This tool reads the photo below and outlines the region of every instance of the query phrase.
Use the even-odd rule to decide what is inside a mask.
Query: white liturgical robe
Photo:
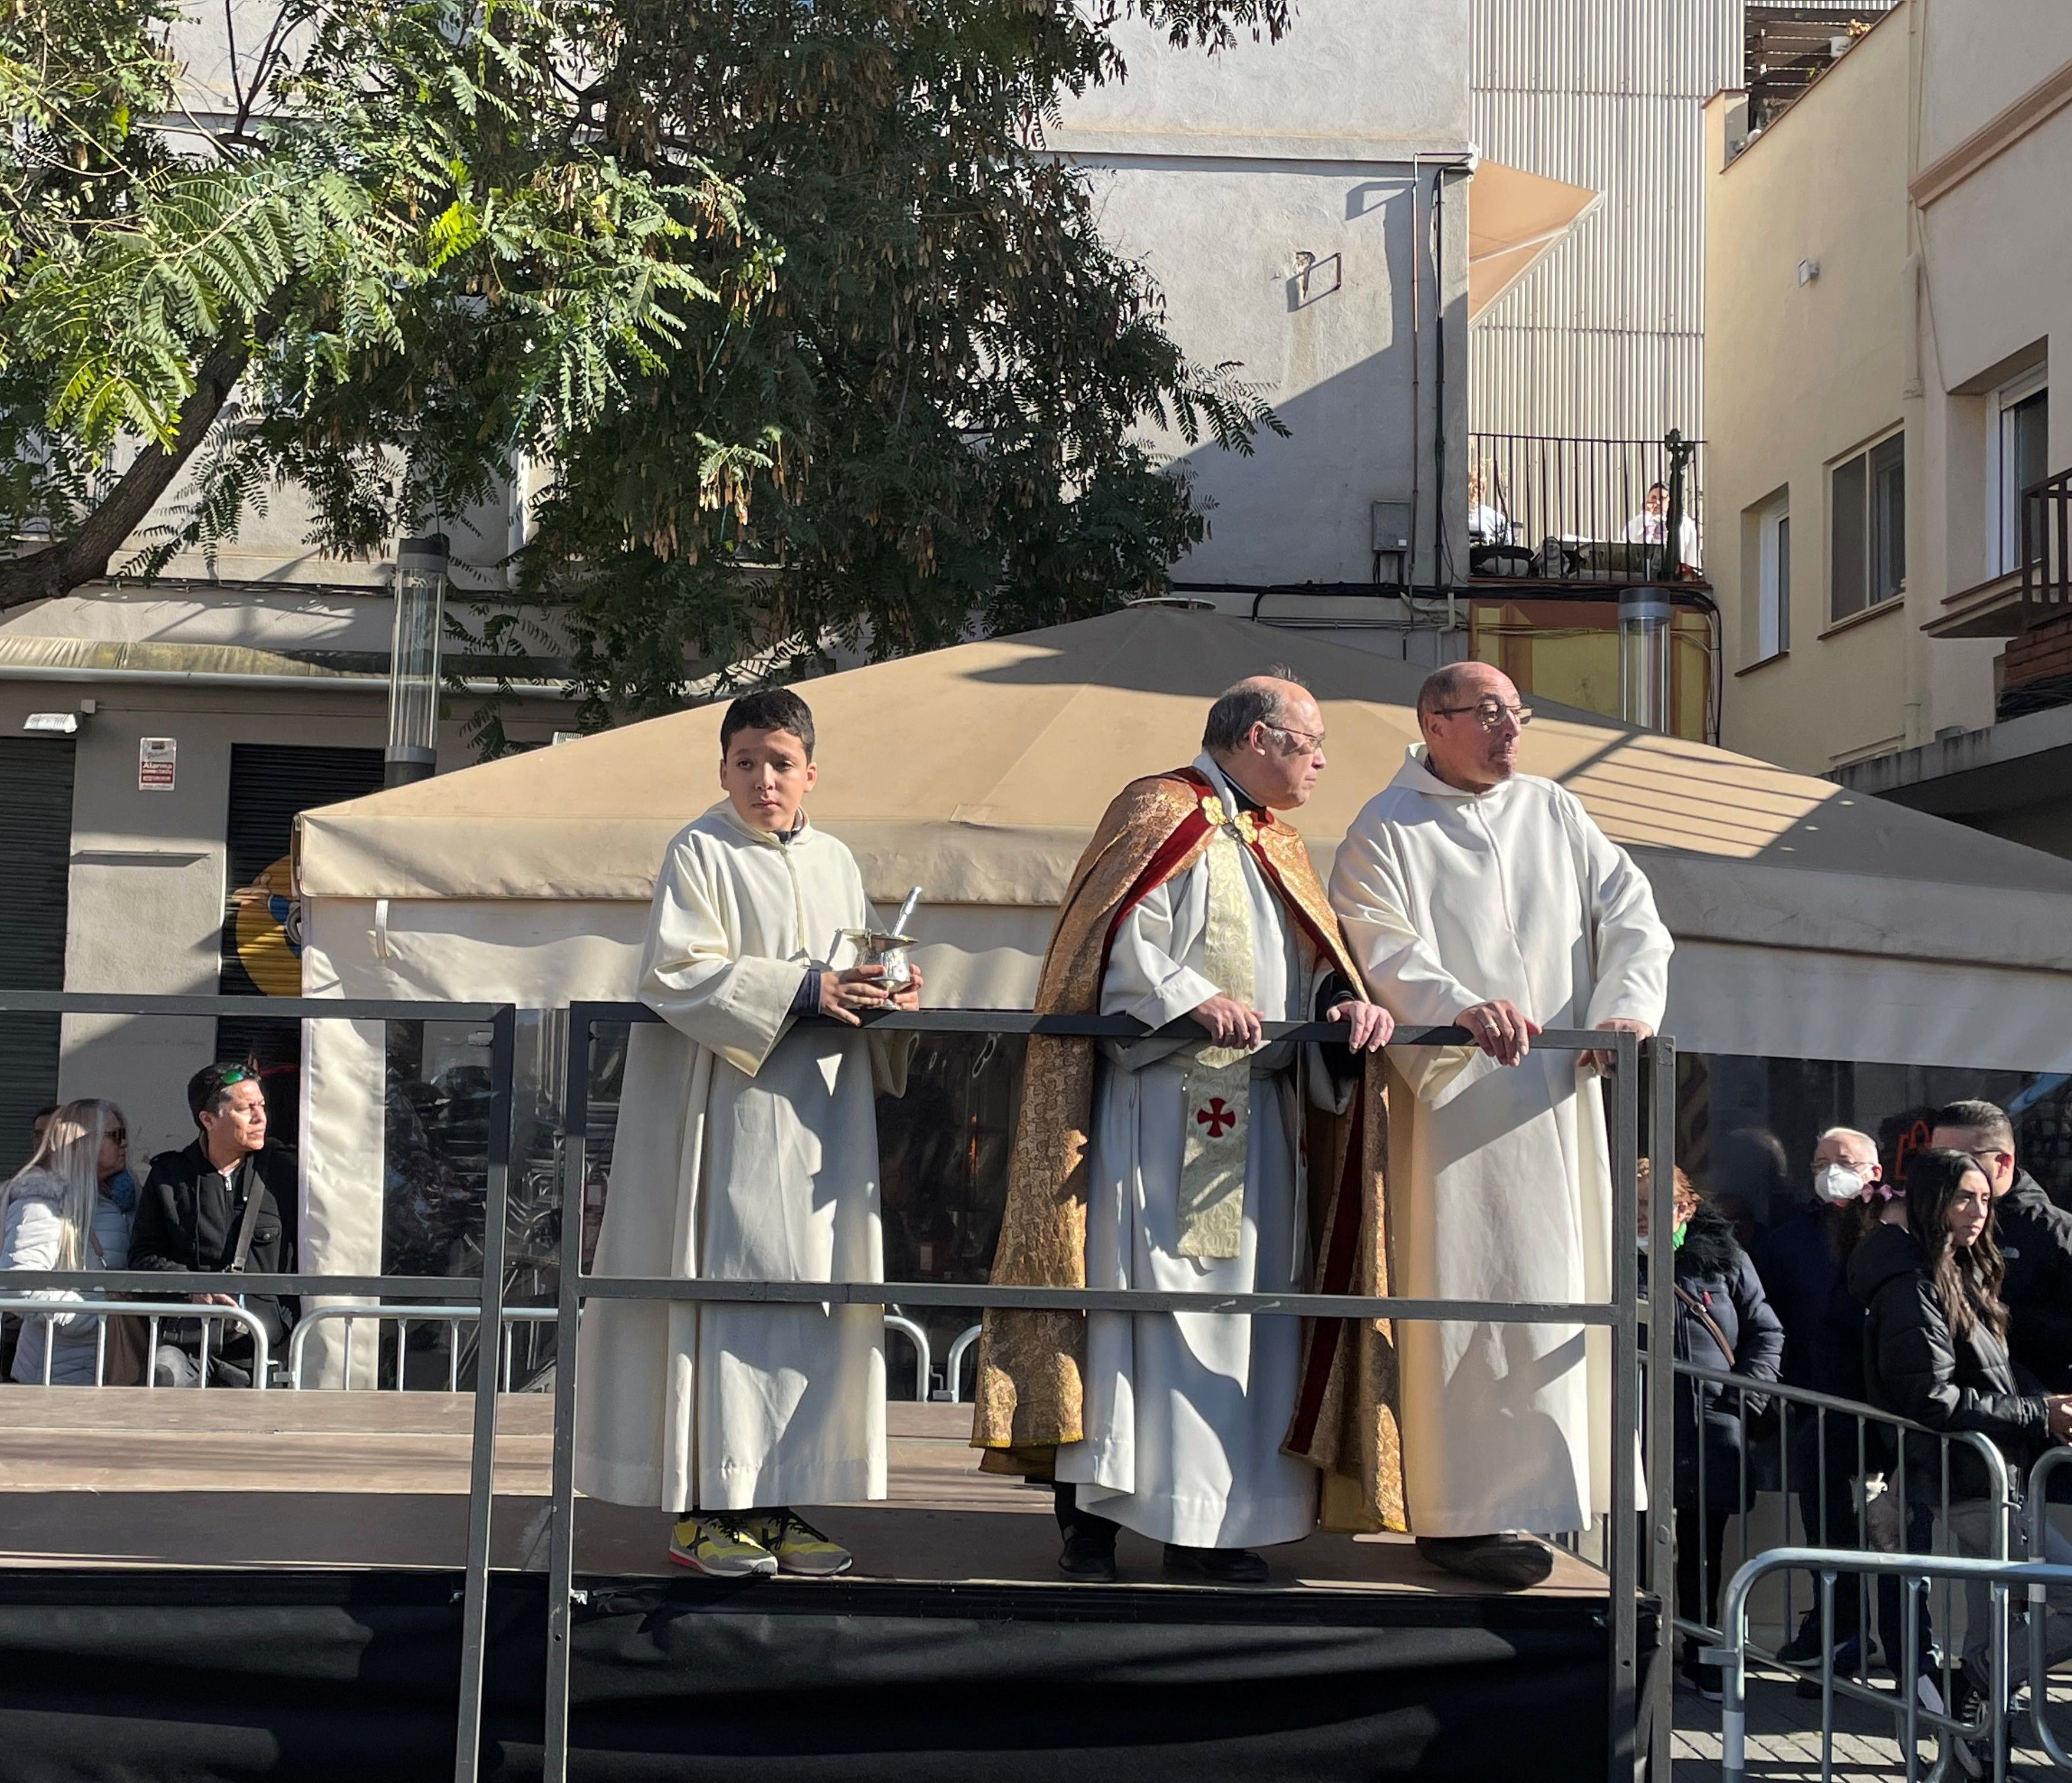
[[[901,1089],[906,1049],[898,1039],[822,1026],[794,1029],[791,1007],[807,971],[834,954],[840,931],[874,926],[854,860],[841,841],[808,826],[787,841],[752,828],[722,803],[678,834],[658,874],[639,996],[667,1024],[632,1027],[595,1273],[805,1281],[883,1280],[875,1089]],[[597,1300],[586,1305],[580,1333],[576,1483],[593,1497],[667,1509],[742,1510],[879,1498],[886,1492],[882,1309],[849,1304],[758,1305]]]
[[[1407,1027],[1450,1024],[1469,1005],[1502,997],[1544,1027],[1587,1028],[1622,1017],[1659,1025],[1672,946],[1640,869],[1599,830],[1573,795],[1548,779],[1520,774],[1480,795],[1455,789],[1430,772],[1420,747],[1355,821],[1337,854],[1330,894],[1371,995]],[[1515,1068],[1464,1049],[1405,1049],[1391,1054],[1401,1080],[1392,1098],[1390,1163],[1397,1292],[1407,1296],[1571,1303],[1610,1298],[1610,1154],[1600,1079],[1572,1053],[1535,1050]],[[1570,1326],[1398,1321],[1408,1507],[1413,1531],[1434,1536],[1577,1530],[1610,1506],[1610,1354],[1607,1332]]]
[[[1315,1468],[1280,1452],[1293,1411],[1300,1365],[1300,1321],[1292,1318],[1096,1312],[1088,1314],[1083,1440],[1057,1450],[1056,1478],[1075,1484],[1079,1505],[1151,1539],[1198,1547],[1250,1547],[1299,1540],[1314,1528],[1319,1476]],[[1234,1256],[1182,1255],[1181,1195],[1191,1065],[1200,1049],[1173,1040],[1101,1043],[1090,1145],[1085,1279],[1089,1288],[1274,1293],[1297,1288],[1303,1248],[1295,1049],[1282,1042],[1252,1055],[1242,1211]],[[1207,975],[1211,869],[1207,857],[1147,896],[1117,924],[1103,981],[1100,1009],[1161,1027],[1225,989]],[[1245,912],[1250,921],[1253,1006],[1268,1021],[1304,1020],[1314,947],[1285,914],[1249,851],[1219,838],[1242,867]],[[1226,780],[1206,754],[1194,763],[1215,783],[1227,811],[1241,808]]]

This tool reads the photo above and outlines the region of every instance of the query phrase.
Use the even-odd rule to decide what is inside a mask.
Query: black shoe
[[[1685,1687],[1694,1691],[1708,1703],[1721,1703],[1724,1696],[1723,1668],[1690,1659],[1679,1668],[1679,1678]]]
[[[1067,1533],[1057,1567],[1063,1577],[1080,1583],[1113,1583],[1119,1576],[1115,1555],[1115,1537],[1112,1532],[1104,1537],[1097,1532],[1079,1530]]]
[[[1553,1568],[1553,1552],[1547,1545],[1526,1536],[1490,1534],[1477,1536],[1445,1538],[1420,1536],[1415,1539],[1418,1555],[1429,1563],[1474,1582],[1509,1590],[1527,1588],[1544,1582]]]
[[[1195,1571],[1216,1584],[1248,1584],[1264,1583],[1269,1576],[1267,1563],[1257,1552],[1250,1550],[1191,1547],[1168,1543],[1164,1549],[1164,1563],[1168,1570]]]

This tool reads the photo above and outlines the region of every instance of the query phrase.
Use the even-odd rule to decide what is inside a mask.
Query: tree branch
[[[71,536],[42,549],[0,565],[0,612],[64,594],[106,575],[109,563],[176,478],[220,415],[256,347],[271,338],[279,325],[273,317],[261,315],[254,330],[255,339],[224,343],[208,356],[197,372],[196,388],[183,408],[180,424],[171,452],[153,444],[143,448],[110,491]]]

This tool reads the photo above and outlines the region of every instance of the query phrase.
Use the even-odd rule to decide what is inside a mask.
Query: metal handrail
[[[170,1304],[165,1300],[121,1300],[56,1301],[30,1296],[0,1295],[0,1313],[41,1318],[47,1323],[42,1386],[50,1388],[56,1345],[55,1321],[59,1318],[90,1316],[96,1321],[94,1387],[105,1386],[108,1316],[138,1316],[149,1318],[145,1388],[156,1389],[155,1362],[161,1323],[195,1320],[204,1321],[199,1359],[202,1388],[208,1386],[208,1321],[220,1320],[241,1323],[253,1342],[253,1388],[265,1389],[271,1358],[265,1330],[258,1318],[243,1307]]]
[[[1661,1107],[1674,1106],[1674,1042],[1600,1029],[1548,1029],[1533,1043],[1550,1051],[1610,1052],[1616,1061],[1610,1120],[1614,1282],[1610,1301],[1531,1304],[1397,1296],[1187,1293],[1137,1290],[1047,1289],[931,1283],[782,1281],[693,1277],[593,1277],[584,1273],[580,1221],[562,1221],[562,1243],[549,1558],[547,1671],[542,1783],[567,1783],[574,1574],[574,1443],[578,1372],[574,1339],[583,1304],[594,1300],[763,1304],[899,1304],[1063,1308],[1605,1325],[1612,1334],[1611,1424],[1615,1429],[1639,1429],[1638,1182],[1640,1074],[1644,1057]],[[1608,1672],[1609,1776],[1630,1778],[1634,1764],[1641,1682],[1638,1648],[1640,1570],[1635,1444],[1612,1444],[1611,1513],[1606,1525],[1610,1662]],[[1198,1044],[1201,1030],[1185,1018],[1154,1030],[1128,1017],[1038,1015],[1029,1011],[927,1009],[871,1013],[861,1025],[898,1033],[1026,1034],[1133,1040],[1166,1037]],[[655,1025],[663,1018],[640,1003],[578,1001],[569,1005],[562,1115],[563,1206],[582,1206],[589,1136],[589,1066],[592,1030],[599,1022]],[[1671,1586],[1673,1527],[1666,1491],[1651,1493],[1647,1580],[1666,1600]],[[1654,1128],[1651,1221],[1666,1231],[1672,1219],[1673,1121],[1658,1119]],[[1266,1041],[1343,1041],[1343,1027],[1323,1022],[1264,1023]],[[1457,1026],[1398,1030],[1391,1047],[1470,1047],[1473,1038]],[[1667,1762],[1669,1667],[1652,1672],[1654,1749]],[[1657,1440],[1666,1443],[1671,1374],[1662,1369],[1655,1382]],[[1668,1329],[1667,1289],[1651,1280],[1648,1303],[1655,1330]],[[836,1027],[828,1018],[808,1017],[800,1025]]]

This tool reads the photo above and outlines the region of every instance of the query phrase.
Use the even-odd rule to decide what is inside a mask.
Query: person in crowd
[[[1799,1184],[1782,1141],[1768,1128],[1750,1126],[1731,1129],[1716,1141],[1712,1151],[1708,1175],[1711,1197],[1715,1205],[1724,1208],[1729,1197],[1746,1202],[1762,1222],[1783,1218],[1798,1200]]]
[[[1534,1050],[1543,1025],[1651,1035],[1662,1017],[1672,945],[1645,875],[1556,782],[1517,772],[1519,740],[1531,716],[1510,679],[1488,663],[1465,661],[1428,676],[1416,701],[1422,742],[1355,821],[1336,853],[1330,894],[1371,996],[1404,1025],[1462,1026],[1472,1046],[1397,1050],[1392,1058],[1409,1090],[1390,1106],[1398,1293],[1444,1299],[1571,1302],[1610,1299],[1611,1176],[1601,1075],[1614,1055]],[[1397,1327],[1410,1524],[1429,1562],[1478,1581],[1515,1588],[1538,1582],[1552,1567],[1546,1547],[1519,1532],[1577,1532],[1610,1507],[1610,1351],[1602,1329],[1416,1321]]]
[[[1289,823],[1326,766],[1321,709],[1301,684],[1273,674],[1238,683],[1209,709],[1201,754],[1190,766],[1133,783],[1114,800],[1075,871],[1039,981],[1039,1013],[1128,1014],[1153,1029],[1187,1020],[1198,1037],[1033,1043],[993,1281],[1002,1284],[1276,1293],[1304,1283],[1308,1248],[1342,1260],[1348,1274],[1321,1292],[1387,1292],[1367,1283],[1386,1263],[1380,1207],[1379,1060],[1393,1024],[1356,991],[1356,973],[1300,834]],[[1294,1321],[1203,1313],[993,1313],[981,1344],[973,1440],[995,1469],[1053,1479],[1067,1578],[1112,1580],[1119,1527],[1164,1543],[1166,1568],[1227,1584],[1265,1579],[1260,1547],[1300,1540],[1318,1525],[1321,1486],[1342,1479],[1351,1526],[1403,1526],[1392,1410],[1368,1400],[1349,1438],[1314,1422],[1323,1404],[1346,1406],[1380,1358],[1372,1321],[1318,1321],[1306,1336]],[[1263,1037],[1263,1024],[1311,1019],[1340,1023],[1362,1062],[1340,1082],[1320,1056]],[[1309,1109],[1336,1116],[1319,1181],[1321,1210],[1307,1214],[1301,1139]]]
[[[1777,1382],[1786,1338],[1753,1264],[1735,1239],[1727,1219],[1700,1198],[1686,1173],[1679,1168],[1674,1176],[1675,1226],[1671,1242],[1675,1287],[1673,1355],[1677,1361],[1731,1374],[1756,1385]],[[1718,1608],[1725,1529],[1731,1518],[1747,1512],[1753,1496],[1742,1460],[1747,1423],[1766,1408],[1765,1395],[1736,1392],[1716,1382],[1679,1381],[1675,1402],[1674,1495],[1679,1612],[1710,1623]],[[1694,1640],[1687,1644],[1679,1668],[1686,1682],[1711,1701],[1721,1698],[1719,1667],[1699,1663]],[[1659,1256],[1649,1230],[1650,1164],[1641,1161],[1639,1231],[1644,1251],[1642,1284]]]
[[[1860,1403],[1864,1399],[1862,1307],[1848,1291],[1847,1261],[1889,1193],[1875,1140],[1856,1129],[1836,1126],[1819,1135],[1811,1160],[1811,1195],[1777,1223],[1750,1255],[1786,1335],[1782,1378],[1786,1385]],[[1799,1503],[1805,1539],[1818,1546],[1855,1547],[1862,1539],[1856,1506],[1856,1446],[1855,1428],[1847,1418],[1821,1419],[1812,1408],[1786,1403],[1783,1409],[1783,1443],[1790,1485]],[[1859,1592],[1838,1592],[1834,1621],[1838,1666],[1854,1669],[1861,1608]],[[1818,1658],[1821,1618],[1811,1609],[1780,1656],[1802,1664]]]
[[[2010,1314],[2000,1295],[2005,1267],[1993,1233],[1995,1202],[1985,1168],[1967,1151],[1932,1147],[1909,1158],[1903,1197],[1887,1202],[1881,1222],[1858,1245],[1848,1263],[1849,1288],[1866,1308],[1864,1345],[1866,1391],[1871,1403],[1939,1432],[1979,1432],[1999,1449],[2017,1480],[2048,1444],[2072,1438],[2072,1396],[2042,1393],[2012,1361],[2007,1345]],[[1948,1535],[1959,1554],[1992,1554],[2003,1508],[1986,1463],[1967,1444],[1950,1447]],[[1964,1719],[1989,1681],[1990,1599],[1987,1586],[1967,1583],[1963,1681],[1951,1711]],[[1940,1456],[1908,1453],[1908,1493],[1939,1497]],[[2045,1646],[2051,1664],[2072,1653],[2072,1620],[2054,1613]],[[2053,1530],[2045,1559],[2072,1562],[2072,1543]],[[2012,1673],[2024,1669],[2026,1648],[2018,1641],[2009,1655]]]
[[[187,1083],[187,1101],[198,1135],[186,1148],[154,1156],[140,1198],[130,1246],[130,1268],[169,1272],[290,1273],[294,1269],[298,1169],[294,1155],[269,1142],[266,1103],[255,1071],[247,1065],[219,1063],[199,1070]],[[179,1320],[162,1326],[153,1367],[158,1386],[199,1387],[204,1340],[213,1382],[227,1385],[252,1385],[257,1349],[242,1321]],[[200,1292],[187,1296],[193,1303],[242,1307],[258,1321],[272,1354],[280,1354],[294,1319],[294,1302],[272,1293]]]
[[[595,1264],[598,1272],[820,1282],[883,1279],[877,1094],[903,1094],[911,1037],[858,1033],[865,1013],[918,1008],[921,980],[889,990],[880,964],[836,968],[829,959],[844,931],[882,930],[848,847],[810,822],[804,803],[818,780],[813,714],[796,692],[778,688],[734,700],[720,723],[719,801],[676,835],[662,858],[641,962],[639,995],[667,1024],[635,1030]],[[606,1301],[589,1308],[580,1333],[577,1483],[590,1495],[670,1514],[669,1559],[711,1576],[836,1576],[853,1557],[791,1507],[885,1497],[887,1488],[883,1308],[869,1304],[701,1304]]]
[[[1930,1144],[1971,1156],[1987,1177],[1994,1196],[1994,1235],[2006,1268],[2000,1295],[2011,1316],[2008,1342],[2012,1358],[2052,1393],[2072,1392],[2072,1214],[2057,1206],[2016,1160],[2012,1123],[2001,1108],[1987,1101],[1969,1100],[1947,1104],[1934,1114]]]
[[[113,1103],[88,1098],[53,1107],[43,1119],[35,1151],[27,1164],[0,1189],[0,1266],[10,1269],[66,1271],[125,1268],[130,1263],[130,1218],[110,1192],[115,1177],[125,1173],[127,1132],[124,1115]],[[14,1355],[13,1378],[31,1384],[93,1385],[97,1380],[101,1318],[82,1309],[52,1317],[27,1315]],[[27,1290],[27,1297],[58,1304],[89,1308],[92,1296],[76,1288],[47,1288]]]

